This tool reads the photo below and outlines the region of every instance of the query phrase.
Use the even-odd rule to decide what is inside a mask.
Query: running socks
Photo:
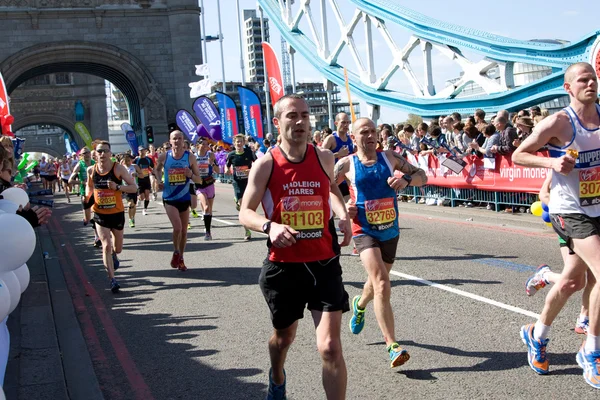
[[[149,200],[144,200],[144,209],[147,209],[149,204]]]
[[[590,334],[589,335],[589,331],[584,345],[584,349],[586,353],[590,353],[599,351],[600,349],[600,336],[594,336]]]
[[[538,341],[542,341],[548,338],[548,335],[551,327],[543,324],[539,321],[537,321],[534,326],[533,335],[534,339]]]
[[[211,229],[212,215],[210,214],[204,214],[204,222],[206,233],[211,233]]]

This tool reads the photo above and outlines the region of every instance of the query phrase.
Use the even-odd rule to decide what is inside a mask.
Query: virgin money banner
[[[177,125],[182,132],[186,135],[189,141],[195,144],[198,138],[197,125],[195,120],[193,116],[185,110],[181,109],[176,113],[176,121]]]
[[[121,128],[125,135],[125,137],[132,151],[132,155],[137,156],[138,154],[138,141],[137,136],[134,131],[130,124],[126,123],[121,124]]]
[[[231,97],[221,92],[216,91],[216,97],[218,102],[221,120],[222,135],[222,139],[224,143],[232,144],[233,137],[239,134],[237,110],[235,103]]]
[[[240,103],[242,108],[245,130],[246,134],[253,137],[262,145],[264,137],[263,136],[263,130],[261,106],[260,100],[254,91],[242,86],[237,86],[240,98]]]
[[[10,115],[8,96],[5,84],[1,72],[0,74],[0,135],[2,134],[12,136],[14,136],[11,131],[11,125],[14,119]]]
[[[193,105],[193,109],[199,121],[206,129],[213,140],[218,141],[222,140],[221,120],[220,115],[213,102],[205,96],[201,96],[194,101]]]
[[[263,54],[268,77],[271,100],[271,104],[275,104],[284,94],[284,90],[279,63],[272,47],[268,42],[262,42]]]
[[[458,175],[442,165],[445,159],[432,156],[418,156],[418,166],[425,170],[428,178],[427,185],[465,189],[476,189],[492,191],[523,192],[538,193],[547,175],[547,168],[532,168],[519,166],[513,163],[511,157],[496,155],[496,158],[484,159],[474,156],[467,156],[462,158],[466,165]],[[537,155],[548,156],[547,152],[541,152]]]

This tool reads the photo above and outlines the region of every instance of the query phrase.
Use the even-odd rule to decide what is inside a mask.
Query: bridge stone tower
[[[0,38],[0,66],[9,94],[22,83],[37,76],[54,73],[72,72],[90,74],[110,81],[121,90],[127,99],[132,127],[138,131],[144,126],[153,125],[157,143],[166,138],[168,122],[173,121],[177,109],[190,107],[188,83],[194,80],[194,65],[202,62],[199,19],[200,11],[197,0],[0,0]],[[39,121],[28,116],[28,123],[47,123],[41,116]],[[14,115],[18,124],[19,115]]]

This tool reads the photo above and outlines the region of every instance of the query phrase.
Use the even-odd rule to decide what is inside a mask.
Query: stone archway
[[[32,115],[17,119],[12,126],[14,133],[23,128],[34,125],[43,125],[41,124],[57,126],[63,129],[69,133],[73,141],[74,139],[80,148],[85,145],[81,137],[77,134],[74,126],[75,122],[59,115],[47,114],[41,114],[37,115]]]
[[[32,46],[22,50],[3,61],[0,66],[9,94],[22,83],[36,76],[56,72],[76,72],[95,75],[110,81],[121,90],[127,99],[132,117],[132,124],[136,130],[140,130],[143,125],[166,125],[166,109],[165,100],[158,90],[158,86],[151,74],[141,61],[131,54],[115,46],[103,43],[85,42],[55,42]],[[142,121],[142,109],[144,109],[144,121]]]
[[[64,155],[55,149],[46,147],[37,146],[33,145],[35,146],[27,147],[26,152],[31,153],[37,152],[40,153],[45,153],[49,155],[54,158],[59,159]]]

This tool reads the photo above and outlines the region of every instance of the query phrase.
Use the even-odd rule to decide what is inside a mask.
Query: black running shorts
[[[378,248],[380,249],[383,261],[388,264],[392,264],[395,260],[397,247],[399,239],[399,235],[394,238],[384,241],[380,241],[372,236],[366,235],[362,235],[353,238],[357,250],[359,254],[363,251],[369,248]]]
[[[163,204],[175,207],[180,212],[178,213],[182,213],[189,209],[191,205],[191,203],[189,200],[185,201],[173,201],[163,200]]]
[[[118,212],[120,213],[108,214],[101,214],[95,213],[93,218],[95,223],[102,227],[110,229],[119,230],[123,230],[125,222],[124,212]]]
[[[340,311],[344,312],[349,311],[349,304],[348,295],[344,288],[342,278],[342,271],[338,257],[333,258],[335,259],[305,263],[277,263],[269,261],[268,257],[264,262],[259,279],[259,283],[264,297],[270,309],[272,322],[275,329],[285,329],[303,317],[305,307],[311,310],[329,312]]]
[[[126,193],[125,196],[128,201],[131,201],[135,204],[133,205],[137,204],[138,198],[138,194],[136,193]]]
[[[567,246],[570,250],[574,250],[572,239],[584,239],[591,236],[600,235],[600,217],[590,217],[584,214],[575,213],[577,214],[551,214],[551,222],[555,231],[561,239],[565,241]]]
[[[149,176],[148,178],[138,179],[138,192],[141,196],[142,193],[143,195],[146,190],[151,191],[151,182]]]

